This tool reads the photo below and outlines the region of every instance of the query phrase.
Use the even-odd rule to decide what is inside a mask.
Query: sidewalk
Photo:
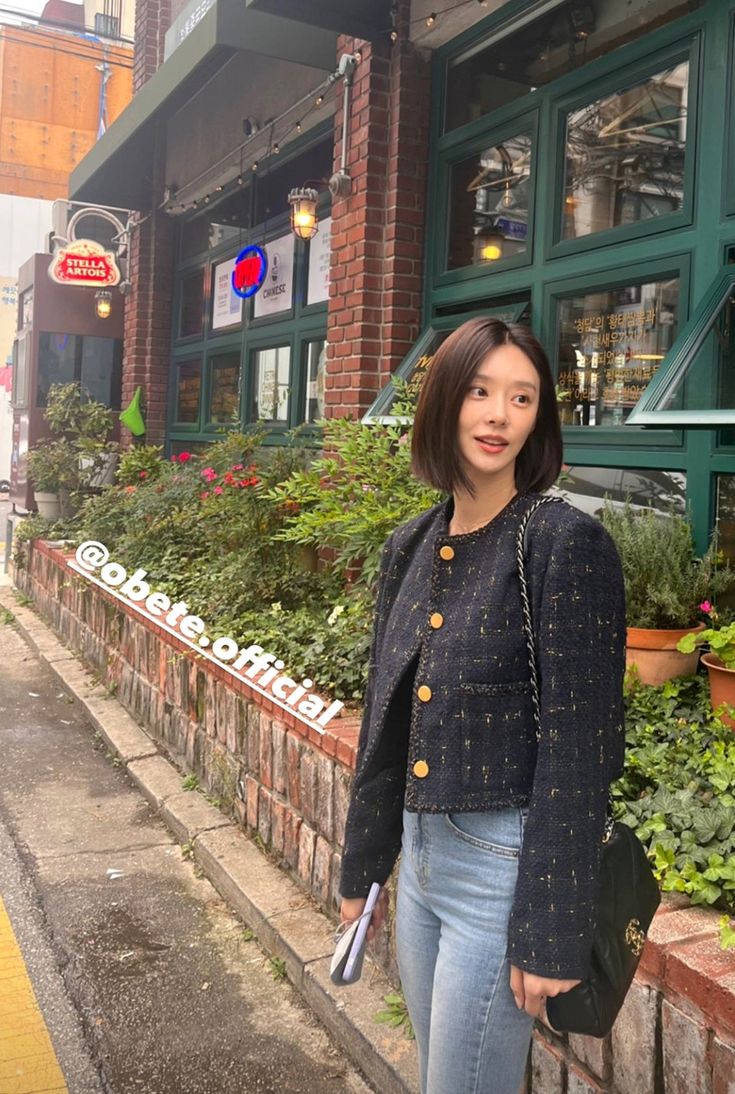
[[[336,989],[329,978],[334,926],[302,890],[258,849],[232,821],[198,795],[182,790],[182,773],[162,755],[154,742],[92,676],[33,611],[19,605],[8,577],[0,579],[0,606],[13,614],[21,635],[55,675],[130,774],[136,785],[180,843],[189,843],[204,874],[233,909],[250,925],[264,949],[284,961],[289,979],[313,1011],[380,1094],[415,1094],[418,1088],[415,1046],[400,1030],[375,1022],[374,1014],[385,1007],[383,996],[393,989],[380,969],[367,961],[361,982],[349,988]]]

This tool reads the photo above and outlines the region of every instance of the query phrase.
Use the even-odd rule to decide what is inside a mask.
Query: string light
[[[436,13],[431,13],[426,19],[426,26],[429,28],[433,27],[436,23],[437,17]]]
[[[324,101],[324,97],[323,95],[319,95],[316,99],[315,104],[316,106],[320,106],[323,102]]]
[[[296,123],[295,128],[296,132],[299,133],[302,131],[302,124],[300,121]]]
[[[273,147],[273,154],[277,156],[280,152],[280,147],[278,143],[279,142],[276,142]]]
[[[390,41],[394,43],[398,40],[398,33],[394,28],[390,33]]]
[[[251,169],[253,172],[257,171],[258,167],[258,161],[254,161],[251,167]]]
[[[242,186],[244,181],[242,175],[239,175],[237,179],[237,184],[238,186]]]

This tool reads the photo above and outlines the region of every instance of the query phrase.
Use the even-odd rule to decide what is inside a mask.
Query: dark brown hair
[[[540,380],[539,403],[535,427],[517,457],[515,468],[515,485],[519,493],[545,490],[557,480],[562,466],[563,448],[555,387],[548,359],[543,347],[527,326],[520,324],[506,324],[497,318],[477,317],[466,322],[451,334],[436,352],[420,392],[414,420],[411,451],[413,472],[420,480],[448,494],[460,486],[474,496],[472,484],[463,466],[457,440],[459,413],[471,381],[484,359],[491,350],[504,344],[513,344],[525,353],[535,368]]]

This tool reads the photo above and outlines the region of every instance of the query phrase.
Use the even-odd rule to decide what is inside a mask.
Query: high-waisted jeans
[[[430,813],[403,812],[402,849],[397,886],[396,921],[397,958],[404,994],[418,1046],[421,1094],[518,1094],[524,1073],[534,1019],[516,1005],[510,986],[510,966],[507,957],[507,928],[518,872],[518,858],[528,809],[513,807],[484,812]]]

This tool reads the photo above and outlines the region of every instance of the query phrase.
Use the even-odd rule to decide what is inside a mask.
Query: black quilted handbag
[[[589,976],[568,992],[546,999],[546,1011],[550,1024],[558,1031],[604,1037],[609,1033],[622,1006],[635,974],[649,927],[660,901],[660,892],[641,842],[629,827],[613,820],[611,812],[604,832],[600,866],[600,884]],[[524,629],[527,643],[537,738],[540,734],[540,699],[534,637],[525,566],[526,536],[529,519],[540,505],[559,500],[545,495],[528,508],[519,529],[516,547],[523,608]]]

